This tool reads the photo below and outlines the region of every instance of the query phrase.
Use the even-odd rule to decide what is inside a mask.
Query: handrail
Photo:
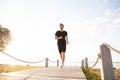
[[[92,67],[95,67],[101,57],[100,53],[99,55],[98,53],[98,57],[96,61]]]
[[[104,45],[116,52],[120,54],[120,51],[112,47],[106,43],[103,43],[103,45]]]
[[[48,58],[43,59],[43,60],[32,62],[23,60],[12,56],[3,51],[0,51],[1,52],[5,55],[16,60],[21,62],[34,64],[36,63],[40,63],[44,61],[45,61],[45,66],[47,69],[49,62],[49,61],[53,63],[57,63],[56,67],[57,66],[58,67],[60,62],[59,62],[58,58],[57,61],[53,61]]]
[[[3,51],[1,51],[2,53],[18,61],[26,63],[31,63],[32,64],[39,63],[45,61],[45,59],[38,61],[33,62],[27,61],[20,59],[17,58],[10,55]]]

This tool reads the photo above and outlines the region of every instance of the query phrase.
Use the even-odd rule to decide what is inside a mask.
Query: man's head
[[[60,23],[60,29],[63,30],[64,28],[64,24]]]

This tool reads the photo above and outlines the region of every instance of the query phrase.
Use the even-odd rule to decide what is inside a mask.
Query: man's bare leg
[[[64,66],[65,57],[65,53],[63,52],[61,52],[60,55],[62,62],[61,68],[62,67]]]
[[[65,57],[65,53],[63,51],[62,56],[62,63],[64,66]]]

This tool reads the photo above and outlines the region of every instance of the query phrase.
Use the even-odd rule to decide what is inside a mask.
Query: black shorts
[[[58,47],[59,53],[64,52],[66,52],[66,41],[60,41],[62,42],[58,42]]]

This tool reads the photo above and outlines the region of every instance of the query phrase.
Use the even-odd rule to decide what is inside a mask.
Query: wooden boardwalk
[[[21,71],[17,72],[5,73],[0,74],[0,80],[87,80],[80,67],[65,67],[61,69],[60,67],[51,67],[49,68],[43,68],[31,70]]]

